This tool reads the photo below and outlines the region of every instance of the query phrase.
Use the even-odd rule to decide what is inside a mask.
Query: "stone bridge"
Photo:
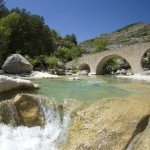
[[[71,68],[75,66],[76,67],[80,70],[91,70],[89,71],[93,74],[102,74],[102,72],[103,68],[107,61],[114,57],[118,56],[124,58],[130,65],[133,73],[139,73],[143,71],[141,64],[141,60],[144,54],[149,50],[150,50],[150,41],[149,43],[145,43],[133,45],[125,47],[119,48],[113,50],[109,50],[101,52],[95,54],[87,55],[81,57],[75,60],[68,62],[66,65],[67,68]]]

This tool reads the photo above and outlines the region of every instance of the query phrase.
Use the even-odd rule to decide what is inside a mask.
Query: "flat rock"
[[[36,84],[35,84],[28,80],[20,79],[15,79],[11,77],[1,76],[0,77],[0,93],[3,93],[15,90],[26,89],[31,89],[33,90],[38,88],[40,87]]]
[[[72,123],[69,132],[69,138],[68,142],[64,147],[65,150],[89,150],[124,150],[129,146],[131,142],[140,131],[141,133],[146,126],[147,124],[147,116],[149,116],[150,112],[150,100],[145,100],[132,98],[130,99],[108,99],[100,100],[75,112],[72,119]],[[144,140],[146,141],[148,137]]]

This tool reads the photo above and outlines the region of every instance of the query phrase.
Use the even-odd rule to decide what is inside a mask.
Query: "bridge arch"
[[[88,70],[90,72],[91,71],[90,67],[87,63],[83,63],[79,65],[78,69],[79,71]]]
[[[112,59],[117,57],[120,58],[124,59],[129,65],[131,68],[132,68],[130,63],[123,57],[119,55],[115,54],[111,54],[113,55],[109,55],[102,58],[98,64],[96,68],[96,74],[98,75],[102,75],[103,74],[103,70],[107,62]]]
[[[150,49],[146,49],[148,50],[144,51],[143,56],[141,58],[141,67],[144,69],[142,70],[147,70],[148,69],[149,71],[150,67]]]
[[[89,55],[85,55],[77,59],[77,61],[72,61],[67,63],[66,66],[66,67],[70,68],[73,64],[75,64],[77,68],[82,64],[88,64],[90,67],[90,73],[93,74],[101,74],[103,65],[110,59],[116,56],[116,55],[121,57],[123,58],[128,62],[131,67],[133,73],[139,73],[143,72],[143,67],[142,69],[141,61],[143,56],[150,48],[150,42],[146,43],[141,43],[133,45],[122,47],[114,49],[112,49],[105,51],[94,54]],[[82,66],[81,68],[83,68]]]

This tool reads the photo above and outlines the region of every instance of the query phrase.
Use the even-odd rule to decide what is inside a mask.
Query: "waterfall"
[[[16,110],[14,105],[10,103],[8,103],[8,109],[10,117],[12,121],[11,122],[13,123],[10,123],[14,126],[16,126],[15,115],[16,113],[15,112]]]

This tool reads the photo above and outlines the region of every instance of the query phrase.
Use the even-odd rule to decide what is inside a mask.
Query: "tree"
[[[42,55],[50,55],[53,51],[53,41],[51,33],[49,27],[45,25],[43,17],[36,15],[32,15],[24,9],[21,10],[18,8],[11,10],[11,12],[17,12],[21,17],[21,19],[17,30],[13,30],[13,34],[11,40],[10,47],[12,47],[14,49],[21,49],[23,55],[24,53],[31,55],[29,56]],[[12,43],[16,43],[15,45]]]
[[[68,48],[64,47],[59,47],[58,50],[57,49],[54,53],[54,57],[55,55],[56,57],[61,59],[62,62],[66,62],[72,58],[70,57],[69,59],[70,50]]]
[[[53,52],[54,46],[50,28],[49,27],[45,25],[43,17],[41,17],[37,15],[32,15],[24,9],[20,10],[21,9],[17,8],[10,11],[11,13],[7,16],[1,19],[1,27],[5,29],[9,30],[10,33],[8,38],[9,42],[8,41],[7,49],[8,55],[16,52],[16,51],[23,55],[27,54],[28,55],[32,57],[34,56],[41,55],[49,55]]]
[[[64,39],[68,41],[69,41],[75,45],[77,45],[77,41],[76,36],[75,34],[67,34]]]
[[[72,59],[77,59],[75,58],[81,57],[83,52],[79,46],[75,46],[71,48],[71,52],[72,54],[71,55]]]
[[[1,59],[5,59],[5,57],[6,57],[10,54],[14,53],[14,51],[9,50],[10,37],[11,37],[12,32],[17,25],[20,19],[20,17],[17,13],[14,13],[10,14],[6,17],[2,18],[0,21],[0,43],[1,41],[0,48],[0,55]]]
[[[4,0],[0,0],[0,18],[1,18],[7,14],[8,14],[9,11],[8,10],[5,6],[5,4]]]

